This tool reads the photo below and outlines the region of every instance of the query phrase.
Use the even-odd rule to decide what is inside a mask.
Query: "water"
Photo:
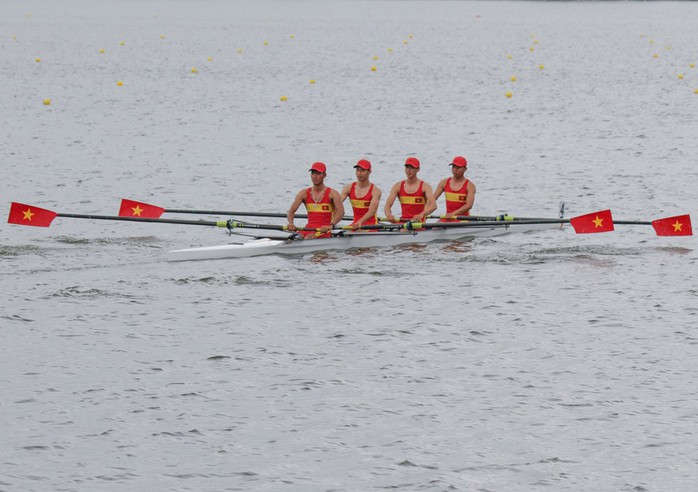
[[[686,491],[695,489],[697,406],[695,357],[698,299],[695,238],[657,238],[649,226],[617,226],[615,233],[579,236],[569,229],[450,244],[287,257],[169,264],[163,258],[169,249],[226,242],[224,232],[202,228],[57,218],[49,229],[0,226],[0,391],[0,490],[571,490]],[[434,184],[447,174],[452,155],[467,155],[470,177],[478,186],[475,213],[553,216],[559,199],[567,202],[570,216],[610,207],[617,219],[646,220],[690,212],[696,221],[696,69],[697,7],[694,3],[364,2],[34,2],[3,2],[0,24],[2,199],[6,211],[13,200],[67,213],[116,214],[122,197],[173,207],[284,211],[297,191],[308,184],[307,166],[315,160],[327,161],[329,185],[337,188],[353,179],[352,165],[363,156],[374,162],[373,180],[385,191],[402,176],[404,157],[415,154],[423,161],[422,177]]]

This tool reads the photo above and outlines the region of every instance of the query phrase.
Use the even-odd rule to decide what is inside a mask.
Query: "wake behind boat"
[[[473,222],[464,227],[446,227],[453,224],[444,224],[443,228],[434,228],[422,230],[398,230],[389,232],[377,231],[370,232],[352,231],[343,231],[331,238],[305,240],[260,238],[247,241],[243,243],[175,250],[167,253],[167,261],[208,260],[212,259],[241,258],[274,254],[295,255],[332,250],[346,250],[360,248],[387,247],[408,244],[468,239],[474,237],[489,237],[512,233],[537,231],[562,228],[559,222],[551,223],[503,222],[498,224]]]

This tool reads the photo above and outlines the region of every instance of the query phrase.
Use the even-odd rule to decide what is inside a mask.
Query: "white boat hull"
[[[262,239],[254,239],[241,244],[232,244],[176,250],[167,253],[167,261],[183,261],[249,257],[273,254],[294,255],[311,253],[320,251],[393,246],[405,244],[465,239],[473,237],[491,237],[505,234],[555,229],[559,229],[562,224],[518,224],[512,222],[496,226],[488,225],[480,227],[474,224],[467,227],[456,227],[418,231],[382,232],[346,232],[342,235],[330,238],[298,240]]]

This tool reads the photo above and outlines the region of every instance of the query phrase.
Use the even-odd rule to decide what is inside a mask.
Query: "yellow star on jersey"
[[[675,223],[671,225],[674,227],[674,232],[681,232],[683,224],[680,221],[679,223],[678,218]]]
[[[141,216],[143,209],[141,209],[139,205],[135,205],[137,206],[134,208],[132,208],[133,214],[133,216]]]
[[[601,218],[597,215],[593,222],[595,224],[595,228],[598,228],[603,227],[603,219]]]
[[[29,208],[25,211],[23,211],[24,217],[22,219],[31,221],[33,216],[36,214],[30,211],[32,210]]]

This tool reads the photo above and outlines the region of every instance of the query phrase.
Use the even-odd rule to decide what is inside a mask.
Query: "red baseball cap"
[[[320,162],[314,162],[309,170],[310,171],[315,171],[321,173],[326,173],[326,166],[324,163]]]
[[[368,160],[364,159],[360,159],[354,167],[355,168],[361,168],[367,170],[371,170],[371,164]]]
[[[454,157],[451,165],[452,165],[459,167],[464,167],[467,165],[467,161],[465,157],[461,156],[458,156]]]
[[[417,158],[413,157],[408,157],[405,162],[405,166],[410,166],[415,168],[418,169],[420,168],[420,162]]]

